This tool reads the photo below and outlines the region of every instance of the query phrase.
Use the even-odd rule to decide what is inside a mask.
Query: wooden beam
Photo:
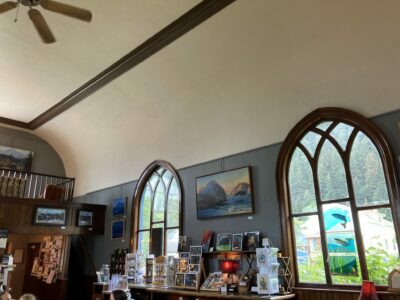
[[[9,125],[26,129],[30,129],[29,124],[21,121],[19,121],[12,119],[1,117],[0,118],[0,123],[6,124]]]
[[[180,17],[137,47],[112,65],[103,71],[56,104],[28,123],[30,129],[34,130],[64,112],[90,95],[94,93],[109,83],[156,53],[166,46],[173,42],[186,33],[235,1],[236,0],[204,0]]]

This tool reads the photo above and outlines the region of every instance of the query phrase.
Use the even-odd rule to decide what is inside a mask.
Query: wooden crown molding
[[[83,100],[134,67],[176,40],[226,7],[236,0],[204,0],[147,40],[100,73],[54,105],[28,123],[0,117],[0,123],[2,123],[26,129],[35,130],[41,126]]]

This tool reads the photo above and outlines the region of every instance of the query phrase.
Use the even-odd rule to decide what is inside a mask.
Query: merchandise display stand
[[[283,279],[282,280],[284,291],[282,291],[286,294],[293,293],[292,286],[293,277],[292,273],[290,269],[290,264],[291,258],[289,257],[278,257],[278,261],[282,264],[278,272],[279,277]]]

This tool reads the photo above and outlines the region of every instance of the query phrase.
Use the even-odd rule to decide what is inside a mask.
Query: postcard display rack
[[[202,256],[202,246],[190,246],[190,252],[180,252],[178,261],[177,272],[175,278],[175,288],[199,290],[199,286],[201,277],[201,274],[205,274]]]
[[[175,273],[175,260],[173,256],[160,256],[155,258],[154,262],[155,262],[154,266],[153,279],[153,285],[163,286],[165,287],[172,286],[174,285]]]
[[[278,274],[280,281],[280,293],[287,294],[289,294],[293,292],[292,287],[293,276],[291,271],[290,268],[290,257],[288,257],[278,256],[278,262],[280,263],[280,267],[278,273]]]
[[[142,252],[138,252],[136,253],[130,253],[126,254],[125,267],[125,273],[128,277],[128,283],[137,284],[143,284],[144,282],[144,277],[146,270],[146,261],[145,256]]]
[[[259,271],[257,275],[258,294],[275,294],[279,292],[279,286],[278,271],[281,265],[278,263],[277,256],[278,248],[257,248],[256,251],[257,262],[257,266]]]
[[[49,284],[55,283],[59,274],[61,274],[63,266],[62,254],[63,252],[63,235],[58,235],[56,236],[47,236],[43,237],[41,244],[39,253],[39,257],[35,258],[34,261],[31,273],[32,276],[36,276],[37,278],[42,280]]]
[[[16,266],[16,265],[13,264],[13,259],[11,255],[3,255],[0,266],[0,284],[3,284],[9,286],[10,279],[9,272],[13,271]]]

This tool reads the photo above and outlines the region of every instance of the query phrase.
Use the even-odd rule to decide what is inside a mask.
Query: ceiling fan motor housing
[[[20,0],[20,3],[26,6],[36,6],[40,4],[41,2],[41,0]]]

